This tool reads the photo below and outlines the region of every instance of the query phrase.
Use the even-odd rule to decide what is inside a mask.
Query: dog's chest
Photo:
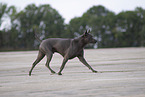
[[[82,50],[74,51],[76,50],[72,51],[69,55],[69,59],[72,59],[81,55],[83,51]]]

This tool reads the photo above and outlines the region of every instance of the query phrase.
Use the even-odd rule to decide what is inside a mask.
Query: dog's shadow
[[[113,73],[126,72],[131,72],[135,70],[120,70],[118,71],[98,71],[98,73]]]

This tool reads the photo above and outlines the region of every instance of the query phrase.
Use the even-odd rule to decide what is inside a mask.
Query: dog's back
[[[63,56],[64,56],[71,43],[72,39],[57,38],[56,38],[50,38],[43,40],[41,44],[40,45],[39,49],[43,49],[41,50],[45,51],[48,50],[46,51],[51,50],[54,54],[54,52],[58,52],[59,53]]]

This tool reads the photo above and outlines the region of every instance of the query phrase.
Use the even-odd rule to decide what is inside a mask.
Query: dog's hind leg
[[[39,52],[37,58],[33,64],[32,63],[32,67],[30,71],[29,70],[29,75],[30,77],[33,69],[36,65],[38,63],[44,58],[45,54],[39,50]]]
[[[54,71],[50,68],[49,64],[52,58],[53,54],[50,50],[46,55],[47,55],[47,59],[46,66],[51,72],[51,73],[55,73],[55,71]]]

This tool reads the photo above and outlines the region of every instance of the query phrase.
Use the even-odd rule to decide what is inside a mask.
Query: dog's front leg
[[[66,62],[69,60],[64,58],[63,61],[62,66],[61,64],[60,71],[59,70],[58,75],[62,75],[62,73],[61,73],[64,68],[66,63]]]
[[[80,56],[78,57],[81,62],[90,69],[93,70],[91,71],[97,73],[97,71],[95,70],[88,64],[83,56]]]

